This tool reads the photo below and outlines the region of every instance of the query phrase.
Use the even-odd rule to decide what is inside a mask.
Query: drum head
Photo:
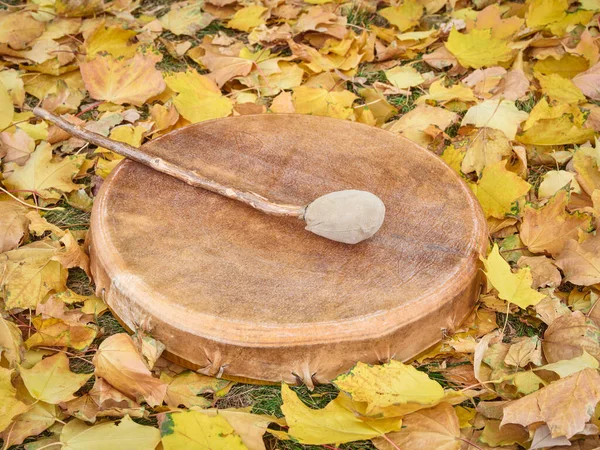
[[[170,358],[206,374],[280,382],[326,382],[359,361],[372,362],[410,358],[440,340],[445,330],[449,332],[470,313],[480,289],[479,254],[486,245],[485,221],[474,196],[456,173],[431,152],[395,134],[361,124],[314,116],[264,114],[227,118],[199,123],[173,132],[143,145],[143,151],[193,170],[226,185],[255,192],[276,202],[303,205],[326,193],[346,189],[368,190],[381,198],[387,209],[384,225],[373,238],[353,246],[330,241],[305,231],[301,219],[269,217],[243,204],[194,187],[131,161],[122,162],[105,181],[93,209],[90,245],[92,269],[97,288],[115,314],[131,329],[142,328],[166,345]]]

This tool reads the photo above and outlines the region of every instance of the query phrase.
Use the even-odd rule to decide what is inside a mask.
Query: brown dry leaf
[[[577,237],[580,230],[587,231],[592,227],[592,217],[586,214],[580,213],[569,214],[566,210],[569,199],[569,193],[564,189],[558,191],[545,206],[536,209],[529,205],[525,207],[523,214],[523,221],[520,228],[520,236],[522,241],[532,253],[547,253],[553,255],[560,253],[567,241]]]
[[[60,240],[64,247],[55,255],[52,259],[60,262],[63,267],[70,268],[78,267],[82,269],[90,276],[89,262],[89,258],[83,249],[78,245],[77,241],[73,236],[69,230],[68,230]]]
[[[372,440],[378,450],[393,450],[399,448],[406,450],[436,449],[441,450],[459,450],[461,446],[459,420],[453,407],[447,403],[442,403],[430,409],[424,409],[404,417],[401,431],[386,434],[387,439],[379,437]]]
[[[550,364],[561,360],[569,360],[581,356],[584,350],[591,355],[600,361],[600,329],[592,320],[588,318],[580,311],[576,311],[569,314],[562,315],[552,322],[544,334],[544,339],[542,343],[543,352],[546,359]]]
[[[151,406],[161,405],[167,390],[167,385],[153,376],[146,366],[129,335],[122,333],[111,336],[102,342],[95,355],[93,361],[96,376],[101,377],[117,389],[139,402],[144,401]]]
[[[578,74],[572,79],[573,84],[579,88],[584,95],[592,100],[600,100],[600,64],[599,62],[586,71]]]
[[[19,13],[7,13],[0,15],[0,43],[7,44],[14,49],[18,50],[26,48],[30,42],[42,35],[45,27],[43,22],[38,21],[32,16],[31,12],[24,11]]]
[[[529,267],[533,278],[532,284],[532,288],[536,289],[542,287],[558,287],[561,283],[562,278],[557,268],[553,263],[553,260],[545,256],[521,256],[517,262],[518,267]]]
[[[600,400],[600,376],[597,370],[587,368],[568,377],[554,382],[538,391],[510,403],[504,407],[504,416],[501,424],[519,424],[525,427],[538,422],[545,422],[550,429],[552,437],[564,436],[569,438],[582,431],[589,420],[596,405]]]
[[[109,55],[97,56],[91,61],[85,62],[80,65],[81,73],[86,88],[94,99],[107,101],[118,104],[131,104],[139,106],[143,105],[146,100],[161,93],[166,86],[161,73],[155,69],[155,65],[161,58],[152,53],[145,54],[137,53],[130,59],[117,59]]]
[[[26,235],[28,228],[29,219],[27,218],[28,208],[21,204],[10,199],[2,199],[0,202],[0,253],[15,249]]]
[[[210,407],[212,403],[207,398],[202,396],[203,394],[214,393],[226,387],[229,383],[228,381],[202,375],[188,371],[177,375],[172,378],[165,373],[161,373],[161,381],[168,384],[165,402],[168,405],[176,408],[182,405],[189,408],[195,406],[195,407],[206,408]]]
[[[28,160],[35,147],[35,140],[29,136],[26,132],[19,128],[18,128],[12,133],[7,131],[0,133],[0,152],[4,151],[5,155],[3,159],[4,163],[14,162],[22,166]]]
[[[93,341],[97,335],[97,331],[94,327],[79,323],[67,322],[60,318],[51,317],[46,319],[39,316],[32,319],[32,323],[37,331],[30,336],[25,342],[25,346],[29,349],[35,347],[46,346],[69,347],[78,350],[82,350],[88,347]]]
[[[579,244],[578,241],[573,239],[567,242],[562,250],[556,258],[556,265],[565,273],[565,280],[579,285],[588,286],[595,284],[600,283],[600,236],[594,236]]]

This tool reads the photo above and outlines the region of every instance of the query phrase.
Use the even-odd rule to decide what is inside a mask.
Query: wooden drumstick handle
[[[233,187],[223,185],[204,177],[193,171],[184,168],[158,157],[151,157],[138,149],[128,144],[110,139],[97,133],[84,129],[40,107],[35,107],[32,112],[37,116],[57,126],[70,134],[100,147],[106,148],[120,155],[150,167],[157,171],[167,174],[195,187],[199,187],[226,197],[239,201],[267,214],[278,216],[289,216],[303,219],[306,206],[300,206],[275,203],[255,193],[241,191]]]
[[[383,223],[385,215],[385,206],[381,200],[372,193],[356,190],[346,190],[329,193],[318,198],[305,206],[300,206],[275,203],[255,193],[242,191],[230,186],[224,186],[193,171],[184,168],[158,157],[153,157],[128,144],[110,139],[94,132],[89,131],[41,108],[37,107],[33,109],[34,114],[52,123],[72,135],[104,148],[178,179],[192,186],[201,188],[241,202],[269,215],[295,217],[306,222],[306,230],[331,240],[349,244],[355,244],[371,237],[377,232]]]

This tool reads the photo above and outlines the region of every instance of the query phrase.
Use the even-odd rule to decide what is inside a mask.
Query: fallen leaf
[[[440,450],[459,450],[461,445],[459,421],[454,409],[449,403],[442,403],[430,409],[424,409],[408,415],[403,418],[401,431],[386,434],[387,439],[379,437],[372,440],[378,450],[394,450],[398,448],[405,450],[435,449]]]
[[[518,212],[518,207],[515,203],[528,192],[531,186],[521,178],[506,169],[506,161],[503,160],[495,164],[489,165],[483,169],[482,175],[476,184],[470,184],[471,188],[477,197],[486,216],[502,219],[507,215],[516,215]]]
[[[227,23],[227,27],[242,31],[249,32],[254,28],[265,23],[264,15],[269,10],[263,6],[255,5],[247,6],[237,11],[231,20]]]
[[[565,378],[571,375],[587,368],[598,369],[600,365],[599,361],[584,350],[581,356],[566,360],[562,360],[537,368],[540,370],[548,370],[557,373],[561,378]]]
[[[154,66],[161,59],[152,53],[145,54],[136,53],[134,57],[129,59],[118,59],[108,55],[97,55],[93,60],[85,62],[80,65],[81,74],[86,87],[92,98],[118,104],[131,104],[139,106],[143,105],[149,98],[159,94],[165,89],[165,83],[161,74]],[[141,84],[139,80],[145,80]]]
[[[367,403],[367,415],[374,410],[396,405],[401,405],[409,403],[416,403],[422,405],[435,405],[444,399],[444,389],[436,382],[428,377],[426,373],[420,372],[412,366],[404,364],[398,361],[392,360],[391,362],[383,365],[372,366],[359,362],[348,373],[338,376],[333,382],[337,387],[350,395],[354,401]]]
[[[495,244],[487,259],[482,260],[485,267],[485,273],[489,282],[498,292],[500,298],[517,305],[523,309],[536,304],[546,296],[531,288],[532,280],[532,276],[528,267],[520,269],[517,273],[512,273],[509,264],[501,257],[497,244]]]
[[[173,4],[170,11],[159,19],[162,27],[170,31],[176,35],[183,35],[194,36],[199,31],[207,27],[216,18],[211,15],[202,11],[202,3],[192,2],[190,4],[176,8]]]
[[[197,411],[187,411],[179,413],[167,413],[159,416],[159,421],[161,441],[165,450],[176,450],[180,449],[193,450],[246,450],[247,448],[240,437],[222,415],[210,416]]]
[[[596,405],[600,400],[600,376],[596,370],[588,368],[567,377],[554,382],[538,391],[510,403],[504,407],[504,415],[501,424],[518,424],[525,426],[538,422],[545,422],[550,429],[552,438],[563,436],[569,438],[582,431],[589,420]]]
[[[555,446],[571,446],[571,442],[565,437],[561,436],[554,438],[551,435],[551,431],[547,425],[544,424],[535,429],[535,430],[531,445],[530,450],[546,448],[555,448]]]
[[[34,192],[43,198],[56,200],[61,199],[61,192],[70,192],[82,186],[72,182],[73,176],[77,174],[85,158],[85,155],[67,156],[58,161],[53,161],[52,148],[48,143],[41,143],[37,148],[24,166],[19,166],[14,163],[10,163],[5,166],[5,171],[11,171],[4,181],[7,188],[29,192]]]
[[[458,60],[461,65],[468,68],[479,68],[487,66],[493,66],[510,61],[513,57],[514,51],[510,48],[506,39],[499,39],[492,36],[492,29],[486,29],[484,30],[474,29],[464,35],[454,28],[450,32],[446,47]]]
[[[14,115],[14,108],[12,100],[10,96],[3,83],[0,80],[0,129],[4,129],[12,123]],[[0,157],[2,154],[0,151]]]
[[[316,445],[329,444],[338,444],[365,439],[371,439],[382,434],[400,429],[402,421],[399,417],[384,419],[361,419],[352,411],[344,407],[348,401],[343,399],[343,392],[323,409],[315,410],[307,407],[287,385],[283,383],[282,388],[283,405],[281,407],[289,427],[288,434],[299,443]]]
[[[459,118],[457,114],[442,108],[434,107],[424,104],[420,104],[416,108],[402,116],[399,120],[387,124],[389,131],[397,132],[420,145],[426,147],[432,139],[425,131],[430,125],[434,125],[443,131]]]
[[[600,283],[600,236],[594,236],[580,244],[574,239],[567,241],[562,250],[556,258],[556,265],[562,270],[565,275],[565,280],[579,285],[588,286]]]
[[[94,327],[81,324],[68,323],[61,319],[52,317],[45,319],[40,316],[33,318],[32,322],[36,332],[32,334],[25,342],[26,349],[42,346],[54,346],[69,347],[78,350],[82,350],[88,347],[96,337],[97,331]]]
[[[421,74],[415,69],[411,66],[405,65],[407,66],[397,66],[389,70],[385,71],[386,78],[396,87],[400,89],[405,89],[411,87],[417,86],[424,82],[425,80]]]
[[[584,95],[592,100],[600,100],[600,63],[597,63],[589,69],[576,75],[572,80],[573,83]]]
[[[45,27],[43,22],[34,19],[31,12],[25,11],[18,13],[8,13],[0,16],[0,43],[8,44],[12,48],[17,50],[26,48],[32,41],[42,35]]]
[[[4,441],[5,446],[10,447],[10,446],[22,444],[25,439],[31,436],[37,436],[54,424],[60,415],[60,409],[55,405],[48,404],[43,402],[38,402],[29,406],[29,409],[15,419],[15,420],[0,436]]]
[[[167,389],[165,399],[166,404],[176,408],[182,405],[189,408],[195,406],[203,408],[211,407],[212,402],[202,395],[209,393],[213,393],[223,388],[229,384],[228,381],[202,375],[192,372],[186,371],[171,378],[163,372],[160,379],[167,384]]]
[[[95,367],[95,374],[105,380],[117,389],[139,402],[145,401],[151,406],[161,405],[167,390],[167,385],[153,376],[146,366],[129,335],[121,333],[110,336],[101,343],[92,361]]]
[[[529,439],[529,433],[523,426],[512,424],[501,424],[500,420],[489,420],[485,422],[485,427],[479,439],[480,441],[493,447],[505,446],[513,444],[525,444]]]
[[[548,202],[545,206],[537,209],[529,205],[524,208],[523,219],[520,229],[520,236],[522,241],[532,253],[545,253],[556,255],[561,252],[566,242],[577,237],[580,230],[589,231],[592,225],[592,217],[586,214],[576,212],[572,214],[567,213],[566,208],[570,197],[566,190],[559,190]]]
[[[91,376],[91,374],[76,374],[70,371],[68,357],[63,353],[58,353],[39,362],[29,369],[20,366],[19,371],[25,385],[31,396],[37,400],[52,404],[56,404],[70,400],[75,398],[73,394],[84,385]]]
[[[539,186],[538,191],[538,198],[548,198],[554,196],[559,190],[563,189],[570,184],[571,191],[575,193],[581,193],[581,190],[574,173],[563,170],[553,170],[546,173],[542,177],[542,181]]]
[[[84,46],[86,50],[88,61],[94,59],[97,55],[105,52],[116,58],[131,58],[135,55],[138,44],[133,44],[133,38],[138,34],[134,31],[125,29],[121,27],[114,27],[106,26],[102,24],[87,37]]]
[[[514,102],[503,100],[484,100],[483,102],[470,108],[463,118],[462,125],[468,124],[472,124],[479,128],[484,127],[493,128],[502,131],[509,140],[514,140],[520,123],[526,120],[530,116],[525,112],[517,109]]]
[[[543,92],[552,100],[559,102],[573,104],[584,102],[585,98],[580,88],[575,84],[576,76],[572,81],[557,74],[550,74],[546,76],[537,73],[536,77],[539,81]]]
[[[28,208],[15,201],[9,200],[2,200],[0,203],[0,253],[6,252],[15,249],[27,233],[29,220],[27,217]]]
[[[179,94],[174,100],[174,104],[180,114],[190,122],[195,123],[214,118],[225,117],[231,114],[233,108],[233,104],[231,100],[223,96],[220,90],[216,84],[206,76],[200,75],[194,70],[184,72],[180,72],[164,77],[168,87]]]
[[[400,6],[392,6],[384,8],[378,11],[378,14],[388,20],[388,22],[398,28],[401,33],[418,25],[420,19],[424,12],[424,7],[418,2],[414,0],[405,0]]]
[[[551,259],[545,256],[521,256],[518,261],[517,264],[519,268],[528,267],[530,268],[533,279],[532,284],[532,288],[536,289],[542,287],[558,287],[561,283],[562,278],[557,268]]]
[[[118,424],[112,421],[100,423],[90,427],[83,422],[77,419],[72,420],[63,427],[60,437],[60,441],[64,449],[75,450],[90,450],[119,449],[154,450],[160,441],[160,432],[155,427],[140,425],[133,422],[129,416],[125,416]]]
[[[512,155],[512,148],[509,141],[504,133],[498,129],[484,127],[476,131],[474,135],[469,137],[466,153],[460,167],[462,172],[467,174],[475,171],[480,177],[485,166],[496,164],[504,158]]]
[[[581,356],[584,351],[596,358],[600,361],[600,329],[592,320],[588,318],[579,311],[576,311],[569,314],[562,315],[552,322],[544,334],[544,339],[542,343],[542,348],[546,359],[549,363],[553,363],[563,360],[568,360]]]
[[[1,367],[0,368],[0,432],[6,430],[10,425],[14,417],[24,412],[28,409],[27,406],[16,398],[16,389],[13,387],[11,379],[14,371]]]
[[[329,91],[325,89],[301,86],[293,89],[292,99],[297,113],[332,117],[342,119],[349,119],[354,113],[352,106],[353,102],[359,97],[347,90],[339,91]]]

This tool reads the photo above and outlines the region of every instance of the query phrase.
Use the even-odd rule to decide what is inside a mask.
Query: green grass
[[[530,113],[536,103],[536,99],[534,94],[532,92],[526,99],[522,100],[518,100],[515,102],[517,109]]]
[[[416,106],[416,100],[424,94],[419,90],[413,90],[409,96],[405,95],[393,95],[388,97],[388,102],[398,108],[400,114],[405,114],[413,110]]]
[[[65,202],[60,202],[57,206],[63,208],[63,210],[57,210],[49,211],[44,214],[44,218],[49,222],[61,228],[74,230],[79,229],[85,229],[89,227],[90,219],[91,214],[73,207]]]
[[[508,322],[506,326],[506,331],[503,340],[504,343],[509,343],[516,337],[521,337],[525,336],[530,337],[537,336],[541,339],[547,327],[543,324],[536,328],[526,323],[520,318],[522,316],[518,313],[512,313],[508,315]],[[507,320],[506,314],[497,312],[496,317],[497,322],[502,329]]]

